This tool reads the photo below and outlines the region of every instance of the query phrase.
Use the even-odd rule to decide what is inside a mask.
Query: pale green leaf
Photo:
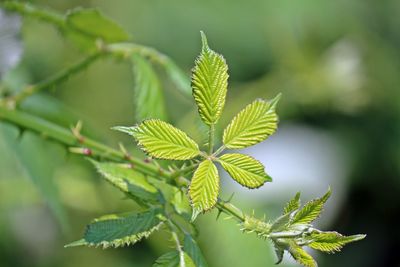
[[[123,192],[126,193],[135,199],[140,201],[151,202],[157,202],[159,199],[159,194],[157,189],[147,181],[144,175],[132,169],[126,167],[119,164],[106,162],[102,163],[92,160],[90,160],[94,165],[99,172],[106,180],[119,189]]]
[[[216,123],[220,117],[225,104],[226,93],[227,93],[228,68],[224,58],[209,48],[207,42],[206,36],[201,31],[202,41],[202,50],[198,58],[196,59],[195,66],[192,71],[192,82],[193,95],[197,105],[200,116],[204,123],[211,125]]]
[[[186,234],[184,238],[184,250],[190,257],[193,261],[197,267],[207,267],[208,265],[197,243],[190,234]]]
[[[166,120],[166,108],[165,110],[163,91],[162,91],[160,82],[151,64],[144,58],[137,54],[132,55],[132,60],[134,64],[133,70],[134,74],[135,86],[134,90],[135,94],[134,96],[136,111],[136,117],[137,121],[141,121],[144,119],[156,118]]]
[[[102,14],[99,10],[95,9],[87,9],[77,8],[68,13],[66,17],[66,25],[70,28],[85,35],[94,39],[99,38],[109,42],[118,42],[125,41],[129,39],[129,35],[123,28],[113,21]]]
[[[349,243],[357,241],[364,239],[367,235],[360,235],[344,236],[336,232],[312,232],[308,238],[306,239],[310,242],[307,246],[311,248],[325,252],[332,252],[330,253],[339,252],[343,246]]]
[[[275,220],[271,226],[271,232],[275,232],[284,231],[287,226],[288,225],[290,221],[291,216],[290,212],[279,217]]]
[[[224,131],[223,136],[223,142],[226,147],[232,149],[240,149],[254,145],[266,139],[276,131],[278,122],[278,117],[275,111],[277,102],[279,101],[281,95],[280,94],[270,101],[258,99],[248,105],[236,115]]]
[[[276,265],[281,263],[283,259],[284,253],[284,249],[276,244],[274,244],[274,250],[277,257],[277,261],[275,263]]]
[[[306,224],[310,223],[315,220],[319,216],[323,209],[323,207],[326,202],[330,196],[331,192],[330,187],[326,194],[322,197],[317,199],[315,199],[305,204],[294,216],[291,222],[291,224]]]
[[[234,153],[230,154],[225,154],[220,157],[219,161],[225,170],[229,173],[232,178],[240,184],[246,187],[251,188],[257,188],[261,186],[268,181],[272,181],[271,177],[266,174],[264,168],[263,164],[255,159],[247,155]]]
[[[174,160],[186,160],[191,159],[199,155],[200,153],[198,146],[186,133],[163,121],[155,119],[149,119],[151,120],[146,120],[137,126],[133,127],[114,127],[113,129],[128,133],[133,136],[144,151],[154,158]]]
[[[172,82],[176,85],[178,90],[187,96],[191,96],[192,94],[192,90],[190,84],[190,79],[189,79],[187,74],[182,71],[170,58],[166,58],[164,62],[163,66],[168,76]]]
[[[282,214],[287,214],[291,213],[296,210],[299,209],[301,204],[300,199],[300,192],[297,192],[294,198],[289,201],[286,205],[284,209],[284,213]]]
[[[134,212],[118,215],[114,214],[101,217],[95,220],[87,226],[83,239],[72,243],[66,246],[67,247],[84,245],[107,248],[110,247],[118,247],[133,244],[148,236],[162,225],[163,219],[159,210],[154,209],[142,212]]]
[[[217,168],[211,160],[204,160],[199,166],[197,170],[195,171],[191,182],[189,188],[189,194],[193,210],[194,218],[196,217],[198,213],[207,211],[214,207],[216,203],[219,192],[219,178]]]
[[[317,263],[315,261],[312,257],[312,256],[307,253],[304,249],[293,242],[291,242],[288,249],[289,252],[296,261],[306,267],[317,267]]]
[[[193,262],[191,258],[184,252],[173,251],[165,254],[158,258],[154,264],[153,263],[153,267],[197,267]]]

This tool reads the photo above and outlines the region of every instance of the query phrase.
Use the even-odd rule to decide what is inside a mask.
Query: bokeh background
[[[321,266],[400,266],[398,255],[400,200],[400,0],[279,1],[265,0],[230,1],[158,0],[63,0],[37,1],[33,3],[63,12],[74,7],[97,7],[124,27],[131,35],[134,42],[151,46],[168,55],[189,75],[194,60],[200,49],[200,30],[205,30],[211,47],[225,56],[230,68],[230,89],[220,128],[224,127],[238,110],[257,97],[271,98],[281,91],[283,95],[278,110],[281,120],[279,131],[266,141],[245,151],[261,160],[275,181],[254,192],[241,188],[223,176],[223,198],[235,192],[233,202],[247,211],[272,218],[278,215],[284,203],[300,190],[304,201],[323,194],[330,184],[334,193],[317,225],[324,230],[336,230],[344,234],[367,233],[368,237],[363,241],[349,245],[340,253],[334,255],[314,254]],[[104,182],[83,158],[66,154],[66,149],[28,132],[17,138],[18,130],[0,121],[0,266],[75,266],[150,266],[157,257],[173,246],[163,231],[132,247],[110,250],[87,248],[64,249],[63,245],[79,238],[90,219],[103,214],[126,211],[134,207],[116,190]],[[105,58],[51,91],[28,100],[22,108],[68,127],[79,119],[83,120],[85,129],[91,136],[115,147],[120,140],[131,150],[136,151],[131,138],[111,131],[110,126],[134,124],[133,81],[131,65]],[[20,89],[22,85],[37,82],[82,58],[82,53],[66,42],[52,26],[29,19],[20,19],[1,12],[0,17],[0,94],[6,88]],[[270,243],[240,232],[232,220],[216,220],[213,212],[198,219],[201,247],[211,267],[273,266],[275,258]],[[192,99],[180,95],[173,84],[164,79],[163,84],[171,122],[201,140],[196,130],[198,120]],[[286,256],[282,266],[298,266]]]

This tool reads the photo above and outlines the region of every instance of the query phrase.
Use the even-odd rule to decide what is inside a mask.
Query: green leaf
[[[173,251],[165,254],[158,258],[154,264],[153,263],[153,267],[196,267],[191,258],[184,252]]]
[[[277,232],[285,230],[290,221],[291,216],[290,212],[279,217],[275,220],[271,226],[271,232]]]
[[[279,93],[273,100],[269,101],[258,99],[248,105],[236,115],[224,131],[223,136],[223,142],[226,147],[232,149],[239,149],[248,147],[256,144],[266,139],[276,131],[278,122],[278,117],[275,111],[276,106],[281,96]]]
[[[276,265],[281,263],[283,259],[284,253],[284,248],[283,248],[276,244],[274,244],[274,250],[277,257],[277,261],[275,263]]]
[[[219,119],[224,107],[227,90],[228,68],[224,58],[209,48],[207,42],[206,36],[201,31],[202,43],[202,50],[198,58],[196,59],[195,66],[192,71],[192,82],[193,95],[197,105],[200,116],[204,123],[208,125],[215,124]]]
[[[157,209],[152,209],[147,211],[136,213],[138,212],[133,212],[119,215],[113,214],[104,216],[94,220],[95,221],[88,225],[83,239],[72,243],[65,247],[79,246],[83,245],[107,248],[110,247],[118,247],[133,244],[148,236],[162,225],[163,221],[162,216]]]
[[[197,243],[190,234],[186,234],[184,238],[184,250],[190,257],[193,261],[197,267],[207,267],[208,265]]]
[[[343,246],[349,243],[357,241],[364,239],[367,235],[360,235],[344,236],[336,232],[312,232],[308,238],[306,239],[311,243],[307,243],[309,247],[320,251],[333,253],[338,252],[341,250]]]
[[[192,90],[190,85],[190,81],[188,77],[170,58],[166,58],[164,62],[163,66],[168,76],[172,82],[176,85],[178,90],[187,96],[191,96],[192,94]]]
[[[201,162],[198,168],[194,173],[192,180],[189,187],[189,194],[193,210],[193,220],[200,212],[204,212],[213,208],[216,203],[219,192],[219,178],[217,168],[211,160],[205,160]]]
[[[160,82],[153,68],[149,62],[141,56],[136,54],[132,54],[132,60],[134,64],[133,70],[134,74],[135,86],[135,96],[134,96],[136,111],[136,117],[137,121],[142,121],[143,119],[156,118],[166,120],[166,112],[164,102],[164,98],[163,93]]]
[[[304,249],[293,242],[291,242],[288,250],[289,252],[296,261],[304,266],[309,267],[317,267],[317,263],[315,261],[312,257],[312,256],[307,253]]]
[[[146,120],[137,126],[133,127],[114,127],[113,129],[127,133],[133,136],[144,151],[154,158],[174,160],[186,160],[191,159],[199,155],[200,153],[198,146],[186,133],[163,121],[155,119]]]
[[[306,224],[310,223],[315,220],[319,216],[323,209],[323,207],[326,201],[327,201],[331,194],[331,192],[330,187],[327,192],[323,197],[316,199],[313,200],[305,204],[302,209],[299,210],[294,216],[291,222],[291,224]]]
[[[75,31],[79,32],[84,35],[91,37],[94,39],[100,38],[105,41],[112,42],[118,42],[125,41],[129,39],[129,35],[123,28],[113,21],[102,14],[99,10],[95,9],[87,9],[77,8],[68,13],[66,17],[66,25],[71,28]]]
[[[140,173],[116,163],[102,163],[92,160],[90,160],[99,172],[106,180],[119,189],[123,192],[131,196],[135,199],[140,201],[151,202],[157,202],[159,199],[159,194],[157,189],[147,181],[144,175]]]
[[[229,173],[232,178],[240,184],[246,187],[251,188],[257,188],[261,186],[268,181],[272,181],[271,177],[266,174],[262,163],[251,157],[247,155],[233,153],[231,154],[225,154],[220,157],[219,161],[225,170]]]
[[[284,213],[282,214],[287,214],[291,213],[296,210],[300,208],[301,203],[300,202],[300,192],[297,192],[294,198],[289,201],[286,205],[284,209]]]

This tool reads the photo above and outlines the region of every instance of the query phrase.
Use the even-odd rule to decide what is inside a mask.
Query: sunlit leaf
[[[331,194],[331,190],[329,189],[326,194],[322,197],[317,199],[315,199],[305,204],[294,216],[291,222],[291,224],[306,224],[310,223],[315,220],[319,216],[323,209],[323,207],[326,202],[327,201]]]
[[[246,187],[251,188],[257,188],[261,186],[266,182],[273,180],[265,172],[264,167],[262,163],[251,157],[247,155],[233,153],[231,154],[225,154],[220,157],[219,161],[225,170],[229,173],[232,178],[240,184]]]
[[[129,35],[123,28],[113,21],[102,14],[99,10],[95,9],[87,9],[77,8],[68,13],[66,17],[66,25],[74,30],[82,33],[88,36],[95,38],[100,38],[106,41],[111,42],[116,42],[125,41],[129,39]]]
[[[346,244],[364,239],[366,235],[360,235],[344,236],[336,232],[313,232],[307,238],[309,242],[307,246],[311,248],[325,252],[331,252],[329,253],[339,252],[342,248]]]
[[[184,252],[173,251],[165,254],[158,258],[154,264],[153,263],[153,267],[197,267],[193,262],[191,258]]]
[[[154,158],[176,160],[185,160],[193,158],[199,155],[200,152],[198,146],[186,133],[163,121],[155,119],[146,120],[137,126],[133,127],[115,127],[113,129],[128,133],[133,136],[144,151]]]
[[[197,267],[207,267],[208,265],[197,243],[190,234],[186,234],[184,238],[184,250],[191,258]]]
[[[287,214],[291,213],[296,210],[299,209],[301,204],[300,199],[300,192],[297,192],[294,198],[289,201],[286,205],[284,209],[284,213],[282,214]]]
[[[289,252],[296,261],[306,267],[317,267],[317,263],[315,261],[312,257],[312,256],[307,253],[304,249],[293,242],[291,242],[288,250]]]
[[[199,166],[195,172],[192,179],[189,189],[189,194],[193,210],[194,219],[198,213],[207,211],[215,206],[219,192],[219,178],[217,168],[211,160],[204,160]]]
[[[131,169],[127,168],[115,163],[107,163],[109,162],[102,163],[91,160],[91,161],[99,172],[106,180],[119,189],[123,192],[127,194],[140,201],[153,202],[157,202],[159,199],[159,194],[156,188],[147,181],[144,175]]]
[[[160,227],[163,221],[158,209],[152,209],[144,212],[135,212],[119,215],[113,214],[104,216],[94,220],[95,221],[87,226],[86,231],[82,240],[79,240],[68,245],[65,247],[79,246],[83,245],[96,247],[100,246],[104,248],[113,247],[118,247],[133,244],[148,236]]]
[[[202,51],[198,58],[196,59],[195,66],[192,71],[192,83],[193,95],[195,99],[201,119],[208,125],[215,124],[219,119],[224,107],[227,90],[228,73],[227,72],[228,68],[224,58],[209,48],[207,42],[206,36],[201,31],[202,41]]]
[[[278,117],[275,111],[276,105],[280,98],[280,94],[271,101],[266,101],[261,99],[257,99],[246,107],[236,115],[224,131],[223,136],[223,142],[226,147],[232,149],[240,149],[254,145],[264,140],[276,131],[278,122]]]
[[[134,64],[133,68],[135,84],[134,92],[135,92],[134,98],[136,110],[136,117],[137,121],[141,121],[144,119],[156,118],[166,120],[166,112],[164,102],[163,91],[162,91],[160,82],[153,68],[149,62],[141,56],[137,54],[132,55],[132,60]]]

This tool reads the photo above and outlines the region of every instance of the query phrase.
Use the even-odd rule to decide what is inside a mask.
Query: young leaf
[[[192,71],[192,82],[193,95],[197,105],[200,116],[204,123],[208,125],[215,124],[219,119],[224,107],[227,90],[227,81],[229,76],[227,72],[228,68],[224,58],[209,48],[205,34],[201,31],[202,43],[202,51],[198,58],[196,59],[195,66]]]
[[[282,214],[287,214],[291,213],[296,210],[300,208],[301,203],[300,202],[300,192],[297,192],[294,198],[289,201],[286,205],[284,209],[284,213]]]
[[[174,61],[173,62],[170,58],[166,58],[164,62],[163,66],[168,76],[172,82],[176,85],[178,90],[180,90],[183,94],[187,96],[191,96],[192,94],[192,90],[190,85],[190,81],[186,74],[176,65]]]
[[[123,28],[113,21],[102,14],[99,10],[95,9],[87,9],[77,8],[68,13],[66,17],[66,25],[76,31],[81,33],[94,39],[100,38],[105,41],[112,42],[116,42],[125,41],[129,39],[129,35]]]
[[[279,217],[275,220],[271,226],[271,232],[278,232],[284,230],[287,225],[289,224],[291,216],[290,212]]]
[[[219,161],[225,170],[229,173],[232,178],[242,185],[249,188],[257,188],[261,186],[268,181],[272,181],[271,177],[266,174],[264,170],[262,163],[251,157],[247,155],[233,153],[231,154],[225,154],[220,157]]]
[[[264,140],[276,131],[278,122],[278,117],[275,111],[276,105],[279,100],[281,95],[280,94],[270,101],[258,99],[248,105],[236,115],[224,131],[223,136],[223,142],[226,147],[232,149],[240,149],[254,145]]]
[[[137,121],[142,121],[143,119],[156,118],[166,120],[166,112],[164,102],[163,94],[159,80],[153,68],[149,62],[140,55],[135,54],[131,56],[134,64],[133,70],[134,74],[135,86],[135,97],[134,95],[136,110],[136,117]]]
[[[97,247],[102,246],[103,248],[114,247],[118,247],[133,244],[142,239],[149,236],[151,233],[159,228],[163,222],[162,218],[158,210],[154,209],[138,213],[134,212],[120,215],[108,215],[98,218],[88,225],[83,239],[72,243],[66,246],[67,247],[84,245]]]
[[[193,262],[191,258],[184,252],[173,251],[165,254],[158,258],[154,264],[153,263],[153,267],[197,267]]]
[[[186,133],[163,121],[155,119],[149,119],[151,120],[146,120],[137,126],[133,127],[114,127],[113,129],[127,133],[133,136],[144,151],[154,158],[174,160],[187,160],[198,156],[200,152],[198,146]]]
[[[315,199],[305,204],[302,209],[297,212],[294,216],[291,222],[291,224],[306,224],[310,223],[315,220],[319,216],[323,209],[323,207],[326,201],[327,201],[331,194],[331,192],[330,188],[329,188],[326,194],[322,197],[318,199]]]
[[[211,160],[204,160],[199,166],[195,172],[192,179],[191,183],[189,187],[189,194],[191,202],[193,209],[193,220],[200,212],[204,212],[214,207],[216,203],[219,192],[219,178],[217,168]]]
[[[296,261],[306,267],[317,267],[317,263],[315,261],[312,257],[312,256],[307,253],[304,249],[293,242],[291,242],[288,250],[289,252]]]
[[[325,252],[335,253],[340,251],[344,245],[353,242],[358,241],[365,238],[366,235],[360,235],[344,236],[336,232],[312,232],[308,238],[312,242],[307,245],[311,248]]]
[[[274,244],[274,250],[277,257],[277,261],[274,263],[277,265],[281,263],[283,259],[284,253],[284,249],[276,244]]]
[[[184,250],[191,258],[197,267],[208,267],[208,265],[197,243],[190,234],[186,234],[184,238]]]
[[[127,194],[140,201],[157,202],[159,199],[159,194],[157,189],[147,181],[144,175],[131,169],[125,168],[118,164],[114,163],[102,163],[92,160],[90,160],[102,176],[109,182],[113,185],[118,188],[123,192]]]

